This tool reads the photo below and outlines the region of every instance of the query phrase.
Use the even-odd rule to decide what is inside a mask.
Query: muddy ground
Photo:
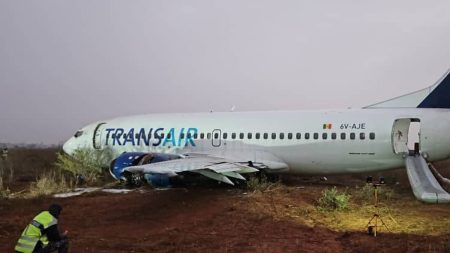
[[[400,192],[399,197],[388,204],[403,203],[405,208],[392,212],[397,224],[394,232],[382,231],[376,239],[366,233],[366,222],[372,213],[362,213],[336,215],[333,224],[354,214],[357,225],[350,230],[331,224],[330,219],[334,214],[320,214],[311,214],[321,195],[321,191],[333,185],[337,185],[341,188],[361,184],[362,176],[339,178],[331,178],[326,182],[306,180],[286,180],[281,190],[262,192],[254,192],[221,185],[217,186],[209,184],[201,186],[163,190],[144,188],[125,194],[114,194],[97,192],[64,199],[56,199],[51,197],[34,199],[0,199],[0,252],[12,252],[17,239],[23,229],[38,212],[45,209],[52,203],[60,203],[64,208],[60,221],[60,228],[69,230],[71,252],[106,252],[110,253],[127,252],[450,252],[450,231],[440,228],[428,232],[422,229],[427,226],[427,219],[420,220],[415,234],[402,232],[402,214],[412,213],[418,217],[430,215],[439,225],[439,220],[447,222],[450,218],[450,205],[428,205],[417,202],[408,187],[404,169],[389,174],[387,178],[389,184],[400,185],[396,190]],[[360,204],[354,203],[350,209],[358,209]],[[22,179],[15,188],[25,185]],[[291,215],[290,210],[296,210],[296,215]]]

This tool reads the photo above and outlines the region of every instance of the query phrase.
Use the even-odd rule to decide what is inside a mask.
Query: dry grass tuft
[[[73,183],[69,181],[61,174],[53,172],[45,173],[40,176],[37,180],[30,185],[29,192],[26,193],[24,197],[29,198],[33,198],[51,195],[58,193],[71,191],[73,188]]]
[[[10,197],[11,193],[11,191],[7,188],[5,189],[3,184],[3,180],[0,176],[0,199],[6,199]]]

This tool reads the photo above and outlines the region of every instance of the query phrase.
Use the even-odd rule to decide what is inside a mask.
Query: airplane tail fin
[[[368,106],[363,108],[446,108],[450,109],[450,70],[448,70],[435,84],[427,88],[411,93],[401,96]]]

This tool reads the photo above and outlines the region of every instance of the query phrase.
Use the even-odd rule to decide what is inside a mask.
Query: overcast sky
[[[409,0],[362,1],[358,0],[301,1],[223,0],[180,1],[154,0],[137,1],[47,0],[34,1],[0,0],[0,142],[61,143],[68,138],[79,128],[94,121],[119,116],[144,113],[228,111],[234,104],[237,111],[317,109],[359,107],[432,85],[450,66],[450,0],[425,1]]]

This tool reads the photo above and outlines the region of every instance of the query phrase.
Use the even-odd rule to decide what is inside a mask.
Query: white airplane
[[[118,156],[111,164],[110,171],[114,178],[134,182],[143,179],[155,185],[165,185],[169,183],[169,178],[189,173],[197,173],[212,179],[230,184],[246,179],[241,175],[259,171],[270,174],[287,174],[320,175],[369,172],[393,169],[407,165],[412,182],[414,193],[421,195],[420,199],[430,202],[427,189],[423,182],[429,180],[429,173],[422,163],[426,161],[433,162],[450,158],[450,76],[448,71],[434,86],[360,109],[307,111],[235,112],[225,112],[139,115],[96,122],[84,127],[64,144],[63,149],[67,154],[72,154],[77,148],[91,148],[95,150],[112,149]],[[445,194],[432,189],[437,197],[431,197],[431,202],[448,198]]]

